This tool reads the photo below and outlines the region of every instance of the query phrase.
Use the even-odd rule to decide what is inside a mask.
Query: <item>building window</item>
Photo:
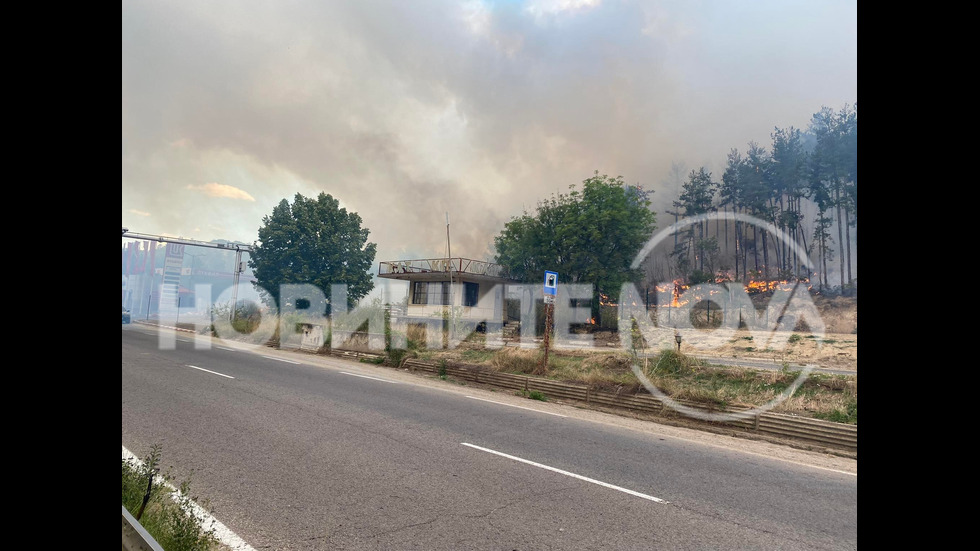
[[[477,306],[479,293],[479,284],[471,282],[464,282],[464,295],[463,306]]]
[[[412,304],[426,304],[426,292],[427,286],[425,282],[413,282],[413,287]]]
[[[420,305],[441,305],[448,304],[449,300],[449,282],[413,282],[413,288],[412,303]]]

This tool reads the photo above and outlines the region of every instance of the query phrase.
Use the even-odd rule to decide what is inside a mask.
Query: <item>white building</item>
[[[408,302],[404,316],[410,318],[442,317],[450,304],[452,314],[456,319],[477,324],[484,321],[489,328],[500,327],[506,320],[507,313],[504,307],[504,285],[515,282],[508,277],[507,271],[502,265],[457,257],[453,258],[402,260],[380,262],[378,277],[409,281]]]

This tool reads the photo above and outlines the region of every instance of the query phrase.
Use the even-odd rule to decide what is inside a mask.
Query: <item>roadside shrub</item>
[[[392,348],[388,353],[386,357],[385,364],[396,367],[401,367],[405,360],[409,358],[416,357],[417,355],[413,350],[401,349]]]
[[[646,363],[645,370],[647,376],[664,375],[684,375],[692,373],[698,364],[697,361],[681,353],[671,349],[665,349],[657,356]]]
[[[160,446],[155,444],[143,462],[122,460],[122,504],[134,517],[139,515],[148,486],[150,486],[150,496],[138,521],[166,551],[209,551],[219,549],[219,541],[212,526],[205,526],[204,521],[192,512],[197,499],[190,496],[190,480],[184,480],[176,490],[171,484],[172,476],[168,474],[157,474],[161,457]]]
[[[496,370],[504,372],[526,374],[531,373],[538,368],[541,360],[539,351],[535,350],[515,348],[507,348],[497,351],[492,360],[492,365]]]

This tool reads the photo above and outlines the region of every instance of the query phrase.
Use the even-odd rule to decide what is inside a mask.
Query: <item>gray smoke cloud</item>
[[[803,126],[822,105],[836,107],[857,101],[856,2],[673,2],[576,0],[375,2],[257,1],[161,2],[125,0],[122,5],[122,222],[133,231],[201,239],[255,240],[262,220],[282,198],[328,192],[362,217],[379,249],[377,260],[441,256],[446,252],[445,214],[450,213],[453,256],[488,259],[493,238],[511,217],[599,171],[651,189],[662,227],[670,222],[663,212],[678,195],[671,167],[707,167],[719,180],[728,150],[753,140],[767,145],[772,127]]]

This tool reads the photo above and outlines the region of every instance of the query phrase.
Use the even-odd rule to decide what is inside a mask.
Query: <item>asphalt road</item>
[[[193,494],[209,501],[215,517],[255,549],[530,550],[614,549],[854,549],[857,545],[857,462],[642,422],[457,385],[385,368],[319,356],[220,345],[198,351],[188,336],[178,335],[175,350],[161,350],[155,329],[134,325],[122,327],[122,445],[141,457],[155,444],[162,445],[163,463],[179,480],[189,477]]]

